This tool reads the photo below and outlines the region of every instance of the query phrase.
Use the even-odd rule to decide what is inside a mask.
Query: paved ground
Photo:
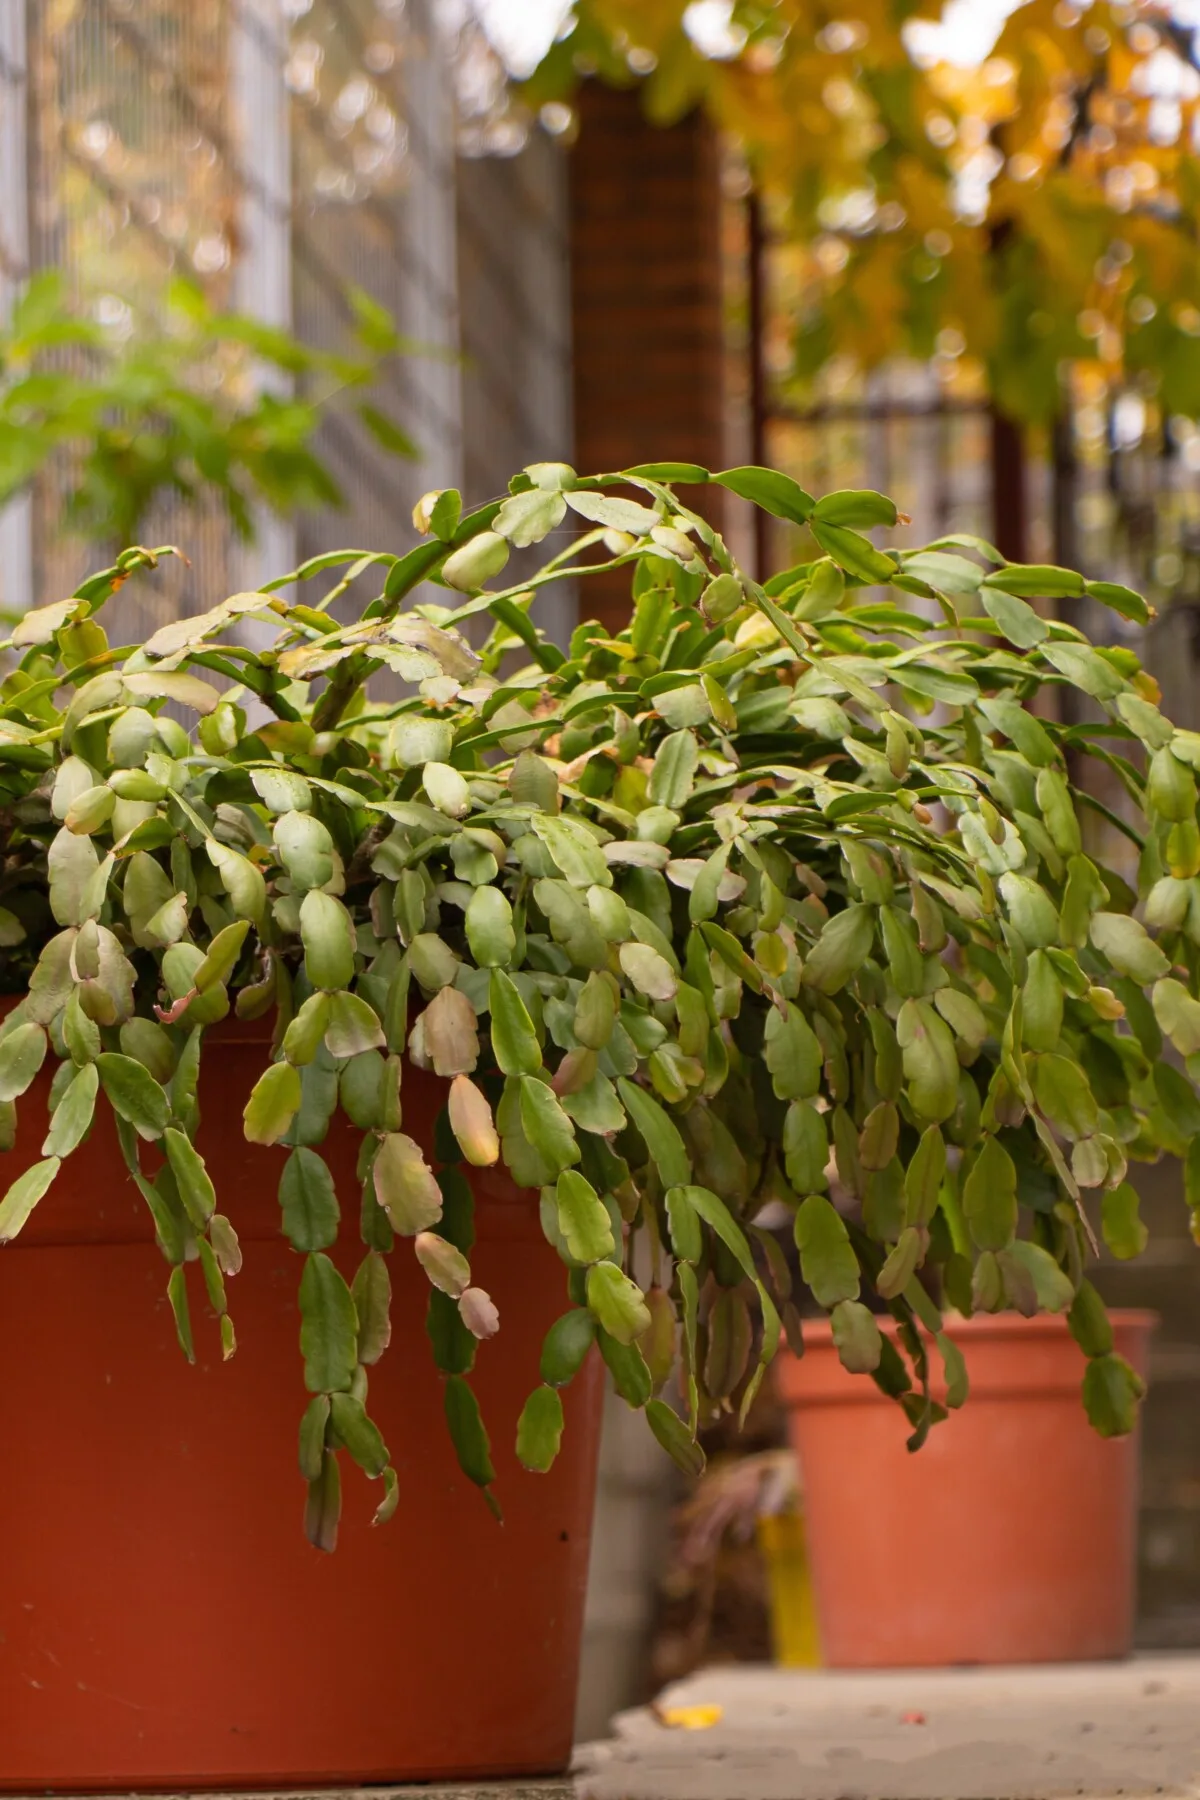
[[[584,1747],[577,1756],[577,1800],[1059,1800],[1065,1796],[1185,1796],[1200,1800],[1200,1657],[1139,1658],[1127,1664],[987,1670],[851,1674],[746,1668],[715,1669],[692,1677],[662,1695],[656,1707],[623,1714],[615,1722],[612,1741]],[[705,1707],[721,1709],[720,1721],[703,1730],[662,1723],[663,1718]]]
[[[269,1800],[1021,1800],[1200,1799],[1200,1655],[1137,1658],[1128,1663],[1014,1669],[847,1674],[741,1667],[709,1670],[665,1691],[656,1706],[619,1715],[611,1738],[578,1751],[574,1780],[447,1784],[272,1796]],[[220,1800],[265,1800],[264,1796],[226,1796]]]
[[[377,1788],[359,1790],[352,1796],[338,1796],[336,1800],[577,1800],[572,1781],[566,1781],[477,1783],[466,1785],[408,1786],[387,1789]],[[301,1800],[332,1800],[328,1793],[301,1797]],[[263,1800],[260,1795],[253,1800]]]

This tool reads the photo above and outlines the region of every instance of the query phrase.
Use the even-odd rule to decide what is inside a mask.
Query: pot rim
[[[966,1357],[975,1400],[1028,1400],[1078,1393],[1086,1357],[1071,1335],[1065,1315],[1041,1314],[1030,1320],[1012,1312],[946,1320],[946,1332]],[[806,1321],[806,1354],[800,1358],[783,1346],[775,1362],[775,1377],[784,1407],[806,1414],[825,1409],[890,1407],[895,1404],[872,1380],[846,1371],[837,1354],[829,1321]],[[1117,1353],[1123,1350],[1141,1374],[1148,1374],[1152,1337],[1160,1319],[1149,1309],[1122,1309],[1111,1311]],[[931,1373],[934,1397],[944,1398],[944,1381],[935,1357]],[[898,1333],[895,1321],[886,1316],[877,1321],[894,1344]],[[932,1335],[922,1326],[922,1341],[932,1348]]]
[[[1060,1338],[1070,1332],[1066,1313],[1041,1313],[1028,1318],[1011,1310],[995,1314],[976,1314],[969,1318],[950,1312],[943,1319],[943,1330],[953,1338],[1021,1338],[1027,1341],[1036,1337]],[[1149,1308],[1108,1308],[1108,1316],[1113,1323],[1150,1333],[1157,1330],[1161,1322],[1161,1315]],[[805,1348],[833,1348],[832,1324],[828,1318],[801,1318]],[[891,1315],[876,1315],[880,1330],[894,1338],[899,1330]],[[802,1362],[785,1344],[780,1346],[779,1358]],[[922,1336],[928,1340],[933,1335],[918,1321]]]

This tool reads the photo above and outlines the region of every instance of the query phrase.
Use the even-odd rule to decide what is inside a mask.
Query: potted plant
[[[1161,1046],[1200,1052],[1193,931],[1198,737],[1172,730],[1130,651],[1095,648],[1029,600],[1086,587],[1065,571],[1011,566],[977,539],[889,553],[863,534],[897,515],[873,492],[812,498],[782,473],[663,463],[596,478],[542,463],[468,515],[450,490],[421,502],[414,551],[324,558],[123,649],[108,646],[123,581],[160,554],[140,549],[18,625],[0,705],[3,970],[0,1119],[12,1170],[0,1203],[0,1327],[7,1381],[0,1779],[8,1788],[350,1781],[547,1768],[566,1758],[602,1364],[673,1456],[694,1470],[700,1410],[750,1398],[783,1337],[802,1343],[784,1255],[757,1215],[778,1202],[793,1216],[803,1281],[829,1317],[841,1360],[896,1398],[916,1443],[965,1395],[963,1360],[940,1309],[1066,1308],[1088,1359],[1083,1397],[1100,1431],[1129,1431],[1142,1383],[1112,1345],[1085,1271],[1093,1196],[1112,1232],[1137,1231],[1125,1160],[1175,1140],[1196,1102]],[[713,481],[807,530],[810,559],[757,586],[672,484]],[[1083,850],[1066,749],[1119,770],[1140,850],[1139,891]],[[632,622],[616,636],[585,622],[565,652],[542,639],[530,613],[543,586],[617,568],[631,576]],[[293,1483],[306,1481],[308,1538],[332,1548],[347,1464],[378,1484],[380,1530],[369,1533],[356,1477],[337,1558],[313,1556],[289,1515]],[[1104,722],[1063,732],[1024,704],[1065,681],[1097,701]],[[580,524],[536,575],[492,588],[511,551]],[[848,1222],[825,1196],[830,1154],[863,1205]],[[1146,609],[1129,590],[1094,582],[1085,591],[1134,618]],[[332,608],[356,580],[372,597],[348,623]],[[236,640],[246,618],[276,627],[268,648]],[[646,1286],[631,1277],[633,1235],[648,1241]],[[863,1292],[882,1297],[896,1334],[882,1333]],[[367,692],[381,672],[400,678],[402,698]],[[302,1392],[298,1476],[289,1416]]]

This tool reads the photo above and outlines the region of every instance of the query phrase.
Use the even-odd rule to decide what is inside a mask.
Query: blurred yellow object
[[[787,1511],[759,1516],[757,1524],[758,1539],[766,1565],[775,1662],[786,1667],[820,1667],[822,1661],[804,1518],[799,1512]]]
[[[714,1703],[679,1707],[664,1707],[656,1704],[653,1709],[658,1722],[668,1727],[687,1730],[703,1730],[711,1728],[721,1722],[724,1710],[722,1705]]]

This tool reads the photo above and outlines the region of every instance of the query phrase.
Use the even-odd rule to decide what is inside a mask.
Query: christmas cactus
[[[247,1139],[280,1148],[281,1223],[296,1252],[308,1404],[300,1435],[314,1538],[331,1543],[341,1451],[396,1493],[363,1371],[387,1343],[388,1255],[415,1254],[431,1280],[430,1334],[462,1467],[490,1491],[489,1440],[468,1380],[477,1344],[504,1324],[470,1273],[469,1169],[500,1162],[539,1199],[543,1230],[564,1261],[564,1314],[548,1335],[516,1441],[528,1468],[548,1468],[562,1433],[561,1390],[596,1345],[619,1390],[684,1467],[698,1468],[697,1427],[718,1408],[746,1407],[781,1340],[802,1349],[804,1312],[828,1311],[842,1360],[897,1398],[918,1442],[967,1389],[945,1311],[1063,1311],[1087,1357],[1082,1398],[1100,1432],[1128,1431],[1140,1392],[1085,1271],[1100,1233],[1118,1256],[1137,1254],[1144,1237],[1127,1163],[1187,1149],[1200,1125],[1199,735],[1173,729],[1131,649],[1096,646],[1038,601],[1084,595],[1140,622],[1146,606],[1131,590],[1054,568],[1010,565],[987,542],[957,535],[915,551],[876,547],[898,515],[873,491],[812,496],[770,469],[649,465],[598,478],[542,463],[516,476],[508,495],[466,515],[454,490],[424,497],[413,551],[324,557],[128,647],[111,648],[101,618],[120,617],[120,585],[167,553],[133,549],[66,599],[28,613],[0,651],[0,989],[12,997],[0,1031],[0,1143],[48,1058],[51,1112],[40,1157],[2,1186],[0,1238],[7,1242],[85,1159],[95,1106],[107,1104],[166,1261],[181,1343],[194,1341],[189,1308],[206,1292],[227,1355],[235,1348],[225,1283],[239,1265],[234,1200],[215,1193],[196,1140],[205,1029],[226,1016],[274,1018],[274,1040],[244,1113]],[[759,585],[674,485],[726,489],[785,521],[802,559]],[[629,624],[581,623],[564,651],[537,629],[540,590],[592,576],[629,578]],[[403,1125],[406,1060],[445,1079],[435,1170]],[[320,1147],[338,1109],[361,1138],[362,1199],[338,1193]],[[350,1283],[331,1257],[342,1213],[361,1218],[361,1261]],[[554,534],[555,555],[508,587],[505,563]],[[1062,689],[1087,696],[1088,723],[1063,724]]]

